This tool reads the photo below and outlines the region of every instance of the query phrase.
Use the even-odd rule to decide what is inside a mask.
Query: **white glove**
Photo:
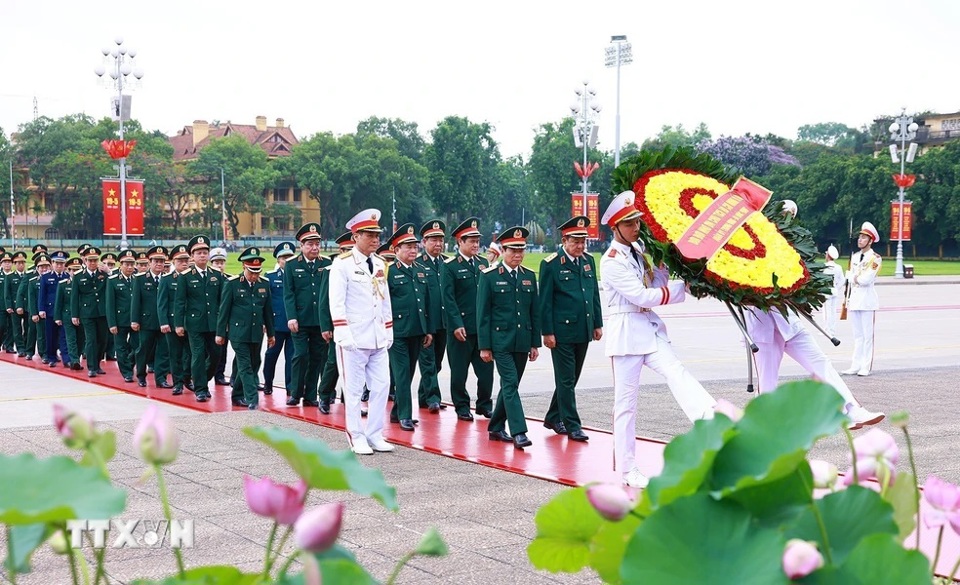
[[[341,342],[336,345],[344,350],[352,352],[357,350],[358,348],[356,344],[354,343],[345,343]]]

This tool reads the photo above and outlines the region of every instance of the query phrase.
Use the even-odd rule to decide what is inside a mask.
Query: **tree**
[[[14,156],[14,150],[5,133],[2,127],[0,127],[0,162],[4,163],[2,168],[0,168],[0,195],[12,192],[10,181],[9,164],[12,163]],[[9,221],[9,206],[5,205],[0,205],[0,219],[3,223],[3,233],[5,238],[11,238]]]
[[[645,140],[642,146],[643,149],[662,149],[668,146],[678,147],[685,146],[695,146],[705,141],[709,141],[713,138],[705,123],[701,122],[692,133],[685,130],[682,124],[678,124],[675,128],[669,125],[662,126],[661,130],[655,138]],[[621,160],[626,157],[621,154]]]
[[[399,119],[391,119],[375,117],[371,117],[358,123],[356,134],[357,139],[361,145],[368,136],[376,136],[382,138],[391,138],[396,141],[400,154],[420,163],[423,157],[426,145],[424,138],[419,134],[418,125],[414,122],[409,122]]]
[[[203,222],[212,226],[219,220],[221,202],[226,211],[227,218],[234,240],[241,237],[238,227],[240,212],[256,213],[264,211],[267,206],[264,191],[267,187],[275,185],[281,174],[270,165],[266,153],[259,147],[249,144],[243,136],[234,135],[214,140],[199,152],[198,158],[188,164],[188,175],[200,181],[197,185],[203,204]],[[223,192],[221,195],[221,168],[223,172]]]
[[[571,193],[582,191],[582,184],[574,168],[573,163],[582,161],[582,149],[575,145],[573,132],[575,120],[569,117],[557,123],[544,123],[536,130],[530,158],[527,165],[530,185],[536,210],[532,217],[551,229],[571,216]],[[588,161],[597,162],[600,156],[598,151],[594,150],[588,153]],[[606,165],[601,161],[601,170],[606,173]]]

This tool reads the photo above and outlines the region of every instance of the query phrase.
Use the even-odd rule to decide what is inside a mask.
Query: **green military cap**
[[[85,249],[83,255],[85,259],[95,258],[99,260],[102,251],[98,248],[90,246]]]
[[[3,253],[0,253],[0,262],[7,261],[12,261],[13,259],[12,255],[8,252],[4,251]]]
[[[135,262],[137,259],[137,253],[130,249],[126,249],[121,251],[117,257],[117,260],[121,262]],[[106,260],[106,255],[104,255]]]
[[[264,258],[260,254],[259,248],[253,247],[249,247],[241,252],[239,258],[245,269],[252,271],[250,272],[258,273],[261,271]]]
[[[438,219],[434,219],[423,224],[420,229],[420,234],[422,238],[438,236],[442,237],[445,236],[446,227],[444,222]]]
[[[416,234],[416,230],[413,223],[406,223],[397,228],[390,238],[387,244],[390,248],[395,248],[404,243],[414,242],[414,243],[419,241]]]
[[[37,244],[32,247],[31,251],[35,255],[39,252],[48,252],[48,248],[46,245],[42,244]]]
[[[380,246],[376,252],[381,257],[388,261],[392,261],[396,259],[396,254],[392,250],[388,242]]]
[[[585,237],[589,234],[587,228],[591,222],[587,216],[580,215],[573,217],[562,224],[558,228],[562,237],[570,236],[579,237]]]
[[[78,268],[82,268],[82,262],[81,258],[77,257],[73,257],[67,261],[66,265],[68,269]]]
[[[26,261],[26,253],[23,251],[17,251],[12,255],[12,259],[14,262],[19,261]]]
[[[45,265],[49,266],[51,262],[50,263],[50,258],[46,253],[40,252],[35,258],[34,263],[36,266]]]
[[[498,236],[497,241],[503,248],[526,249],[526,239],[529,235],[529,230],[521,226],[515,226],[505,230]]]
[[[105,262],[108,260],[113,260],[115,263],[118,259],[117,254],[110,252],[101,254],[103,255],[100,258],[101,261]],[[88,254],[92,254],[93,247],[88,253]],[[125,253],[129,250],[124,250]]]
[[[5,248],[2,246],[0,246],[0,255],[1,255],[6,252]]]
[[[53,262],[65,262],[68,260],[68,256],[67,252],[60,250],[51,253],[50,257]]]
[[[187,245],[187,249],[191,255],[195,250],[206,249],[210,248],[209,242],[209,238],[203,235],[197,235],[190,239]]]
[[[183,244],[172,247],[170,254],[171,259],[189,258],[190,254],[188,246]]]
[[[149,259],[147,252],[143,251],[139,251],[134,254],[136,255],[136,264],[144,264],[148,263]]]
[[[45,254],[45,251],[41,250],[34,252],[31,257],[31,260],[35,265],[37,261],[41,254]]]
[[[345,251],[353,248],[355,245],[352,232],[348,231],[340,235],[335,241],[341,250]]]
[[[465,237],[476,236],[480,237],[481,233],[478,228],[479,217],[470,217],[463,221],[453,232],[453,236],[457,239],[461,239]]]
[[[84,257],[86,250],[90,248],[92,246],[88,243],[84,243],[77,247],[77,252],[80,257]]]
[[[165,247],[161,246],[154,246],[147,250],[146,255],[148,259],[153,259],[158,258],[166,260],[168,256],[168,251]]]
[[[295,245],[290,242],[283,242],[275,247],[273,253],[274,258],[278,258],[282,257],[295,255],[296,253]]]
[[[321,233],[320,224],[312,222],[303,225],[298,231],[296,235],[297,241],[302,242],[306,240],[321,239]]]

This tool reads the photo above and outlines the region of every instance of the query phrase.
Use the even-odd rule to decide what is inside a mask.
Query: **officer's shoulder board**
[[[462,257],[459,255],[455,255],[457,256],[452,256],[444,259],[443,262],[446,263],[450,263]]]
[[[273,274],[278,272],[279,271],[279,267],[277,267],[272,270],[266,272],[268,273],[265,274]]]
[[[543,261],[548,263],[554,260],[558,257],[558,253],[554,252],[545,258],[544,259]]]
[[[351,256],[353,252],[349,251],[345,251],[337,256],[338,259],[345,259]]]
[[[226,279],[229,281],[233,281],[239,279],[239,275],[233,275],[235,276],[230,276]]]
[[[486,274],[487,273],[491,272],[499,268],[499,265],[494,265],[492,266],[486,267],[482,269],[482,273]]]
[[[108,279],[114,279],[118,278],[119,274],[112,274],[108,276]]]
[[[37,280],[39,279],[39,275],[35,275],[28,280],[30,281]]]
[[[138,272],[138,273],[133,274],[134,278],[141,277],[145,276],[147,273],[143,272],[145,273]]]
[[[185,275],[191,272],[193,270],[190,268],[184,270],[179,272],[180,275]]]

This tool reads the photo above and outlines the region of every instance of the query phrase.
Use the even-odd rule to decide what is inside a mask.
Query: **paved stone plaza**
[[[437,525],[452,550],[444,559],[414,559],[401,575],[398,583],[597,583],[593,574],[555,575],[533,570],[524,550],[536,532],[532,519],[537,508],[565,487],[552,483],[406,448],[394,452],[361,459],[365,465],[378,467],[397,490],[400,512],[390,513],[374,501],[338,493],[313,493],[310,503],[345,498],[347,508],[341,540],[378,579],[385,580],[397,560],[415,545],[426,528]],[[960,382],[960,278],[928,278],[906,281],[885,280],[878,289],[884,310],[877,314],[876,370],[870,378],[847,378],[853,391],[868,408],[887,411],[908,410],[921,479],[931,472],[951,481],[960,482],[960,435],[957,430]],[[196,547],[184,551],[187,565],[226,563],[256,571],[262,564],[269,523],[247,511],[242,488],[242,474],[267,475],[281,481],[294,481],[294,474],[274,452],[241,435],[244,426],[278,424],[345,449],[343,433],[261,412],[202,414],[173,406],[160,405],[173,419],[181,438],[181,454],[166,474],[176,517],[196,519]],[[32,451],[41,456],[69,453],[52,428],[51,404],[60,403],[92,413],[102,426],[113,429],[118,435],[118,455],[109,467],[115,481],[129,491],[126,518],[160,518],[155,481],[138,482],[145,465],[134,456],[130,437],[147,400],[80,381],[3,363],[0,367],[0,453]],[[741,406],[751,398],[745,391],[745,353],[732,321],[717,302],[703,300],[672,306],[661,311],[680,356],[716,398],[723,397]],[[666,440],[688,428],[687,422],[656,374],[644,375],[637,430],[641,436]],[[612,392],[609,365],[599,344],[591,350],[577,397],[582,418],[587,427],[611,429]],[[108,550],[108,571],[114,583],[171,574],[176,568],[169,550]],[[553,383],[547,353],[528,369],[521,387],[527,416],[540,417],[545,413]],[[66,561],[44,546],[34,557],[34,572],[18,579],[19,584],[58,584],[70,582]],[[815,448],[815,455],[847,467],[845,442],[839,436],[826,439]],[[836,349],[818,335],[838,369],[846,368],[850,357],[849,324],[842,322],[838,334],[846,342]],[[801,376],[800,370],[788,359],[784,380]],[[597,453],[598,458],[612,459],[612,453]]]

